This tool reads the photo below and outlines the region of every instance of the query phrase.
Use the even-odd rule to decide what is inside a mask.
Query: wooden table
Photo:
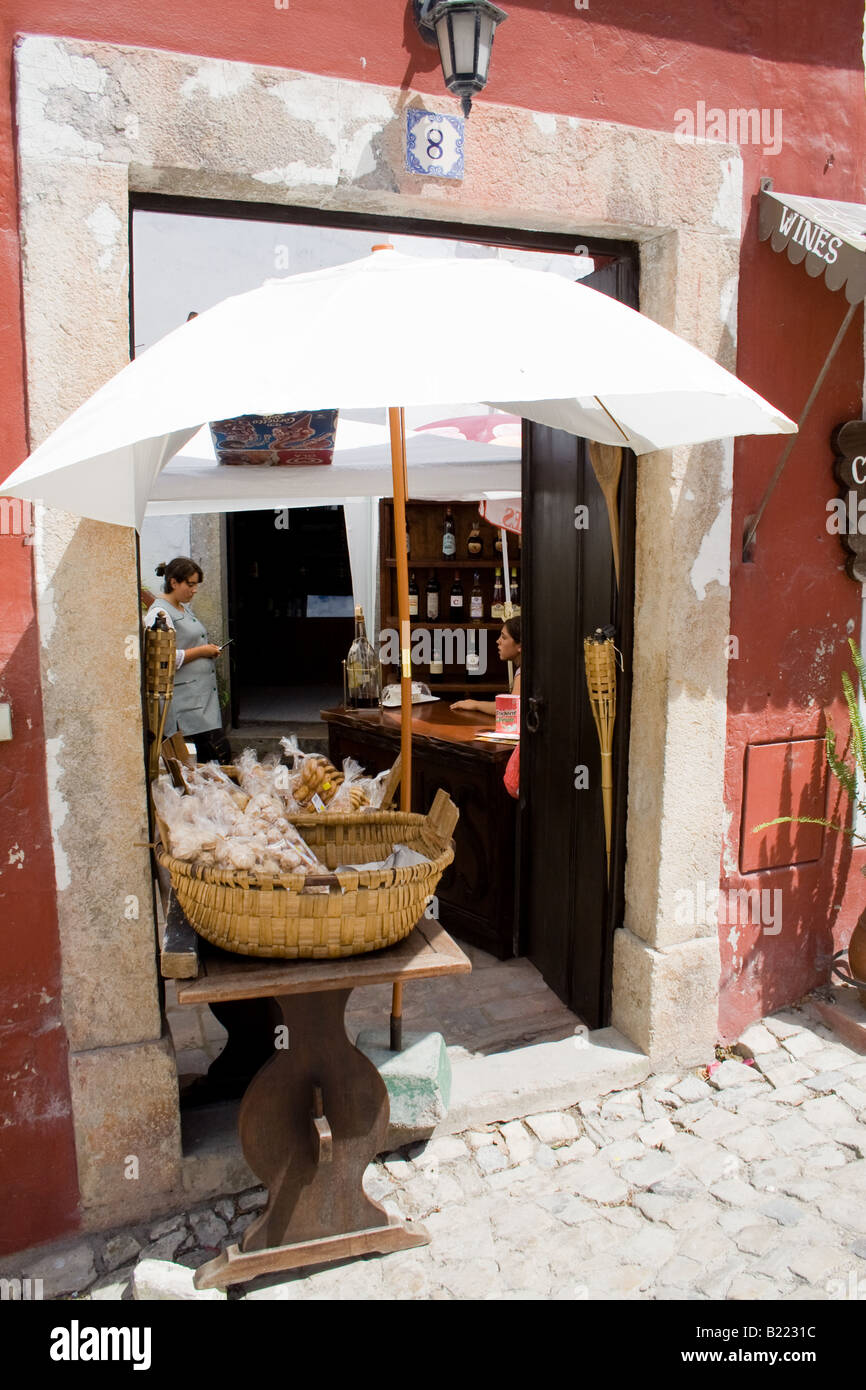
[[[516,832],[516,801],[504,790],[503,775],[515,744],[478,740],[478,732],[494,730],[493,716],[455,711],[444,701],[413,706],[413,745],[412,810],[426,814],[439,787],[446,790],[461,812],[454,836],[456,857],[438,884],[439,916],[445,926],[461,938],[503,959],[513,956],[517,949]],[[392,765],[400,745],[400,710],[351,710],[337,707],[320,712],[328,727],[330,758],[338,767],[347,755],[356,759],[372,774]]]
[[[470,972],[470,961],[439,923],[425,917],[399,945],[373,953],[333,960],[273,961],[229,954],[209,945],[178,921],[174,903],[172,957],[176,964],[183,951],[183,925],[188,932],[187,953],[198,954],[198,978],[176,980],[179,1004],[210,1004],[244,1000],[271,1000],[277,1020],[272,1055],[254,1077],[244,1095],[238,1120],[242,1147],[250,1168],[268,1189],[267,1207],[245,1232],[240,1247],[234,1245],[195,1272],[196,1288],[220,1288],[264,1274],[376,1252],[384,1253],[430,1243],[427,1231],[392,1216],[363,1192],[362,1179],[369,1162],[385,1147],[389,1116],[387,1089],[375,1065],[348,1041],[344,1024],[345,1006],[354,987]]]

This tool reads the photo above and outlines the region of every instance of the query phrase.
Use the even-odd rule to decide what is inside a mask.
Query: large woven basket
[[[360,813],[322,813],[293,817],[293,822],[316,855],[332,872],[327,875],[288,874],[277,876],[199,866],[173,858],[162,846],[157,849],[158,860],[169,870],[178,903],[198,933],[220,948],[245,955],[285,958],[336,958],[377,950],[404,939],[420,919],[454,853],[451,837],[460,813],[443,790],[438,791],[429,815],[388,811]],[[363,863],[386,858],[398,842],[427,856],[427,862],[405,868],[357,871],[338,867],[347,863]]]

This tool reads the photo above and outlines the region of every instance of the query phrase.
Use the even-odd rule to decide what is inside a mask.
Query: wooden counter
[[[505,790],[502,778],[514,745],[476,739],[479,730],[493,730],[493,716],[452,711],[447,701],[413,706],[412,810],[426,814],[439,787],[444,787],[461,812],[455,835],[455,860],[442,877],[437,892],[440,920],[449,932],[503,959],[514,955],[517,918],[516,867],[516,803]],[[391,766],[400,747],[400,710],[352,710],[338,708],[321,711],[328,728],[330,757],[338,768],[345,757],[354,757],[372,774]]]

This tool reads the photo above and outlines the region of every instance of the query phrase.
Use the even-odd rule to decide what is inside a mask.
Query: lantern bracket
[[[416,26],[424,42],[429,46],[438,47],[436,33],[431,21],[432,12],[440,0],[413,0],[414,17]]]

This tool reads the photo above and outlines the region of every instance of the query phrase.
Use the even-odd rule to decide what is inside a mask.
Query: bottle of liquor
[[[440,635],[435,629],[432,635],[432,650],[431,659],[429,667],[429,677],[432,683],[441,679],[443,675],[443,668],[442,645]]]
[[[500,557],[502,556],[502,538],[501,531],[497,528],[495,537],[494,548],[496,555]]]
[[[468,680],[475,680],[480,678],[480,661],[477,643],[477,635],[476,630],[469,628],[466,634],[466,676]]]
[[[501,567],[497,566],[495,572],[495,576],[491,612],[491,619],[502,621],[504,617],[504,590]]]
[[[450,594],[450,612],[453,617],[461,618],[463,616],[464,604],[464,593],[460,577],[459,571],[455,571],[455,580],[452,584]]]
[[[456,549],[456,542],[455,527],[451,507],[447,507],[446,511],[442,541],[442,555],[447,558],[454,556]]]
[[[474,572],[473,577],[473,586],[470,596],[470,618],[473,620],[479,620],[483,619],[483,598],[480,583],[479,572]]]
[[[511,568],[510,591],[510,599],[513,613],[516,617],[520,612],[519,590],[515,566]]]
[[[426,588],[426,616],[428,621],[435,621],[439,619],[440,596],[440,585],[435,573],[431,572]]]
[[[480,556],[483,552],[483,542],[480,531],[479,522],[473,521],[467,542],[467,551],[470,556]]]
[[[418,617],[419,609],[419,590],[414,570],[410,575],[408,589],[409,617]]]
[[[346,660],[347,704],[353,708],[373,708],[378,706],[380,697],[380,668],[375,652],[367,639],[362,606],[355,606],[355,636]]]
[[[407,559],[411,556],[410,540],[410,535],[408,519],[407,518],[405,527],[406,535],[406,553]]]

